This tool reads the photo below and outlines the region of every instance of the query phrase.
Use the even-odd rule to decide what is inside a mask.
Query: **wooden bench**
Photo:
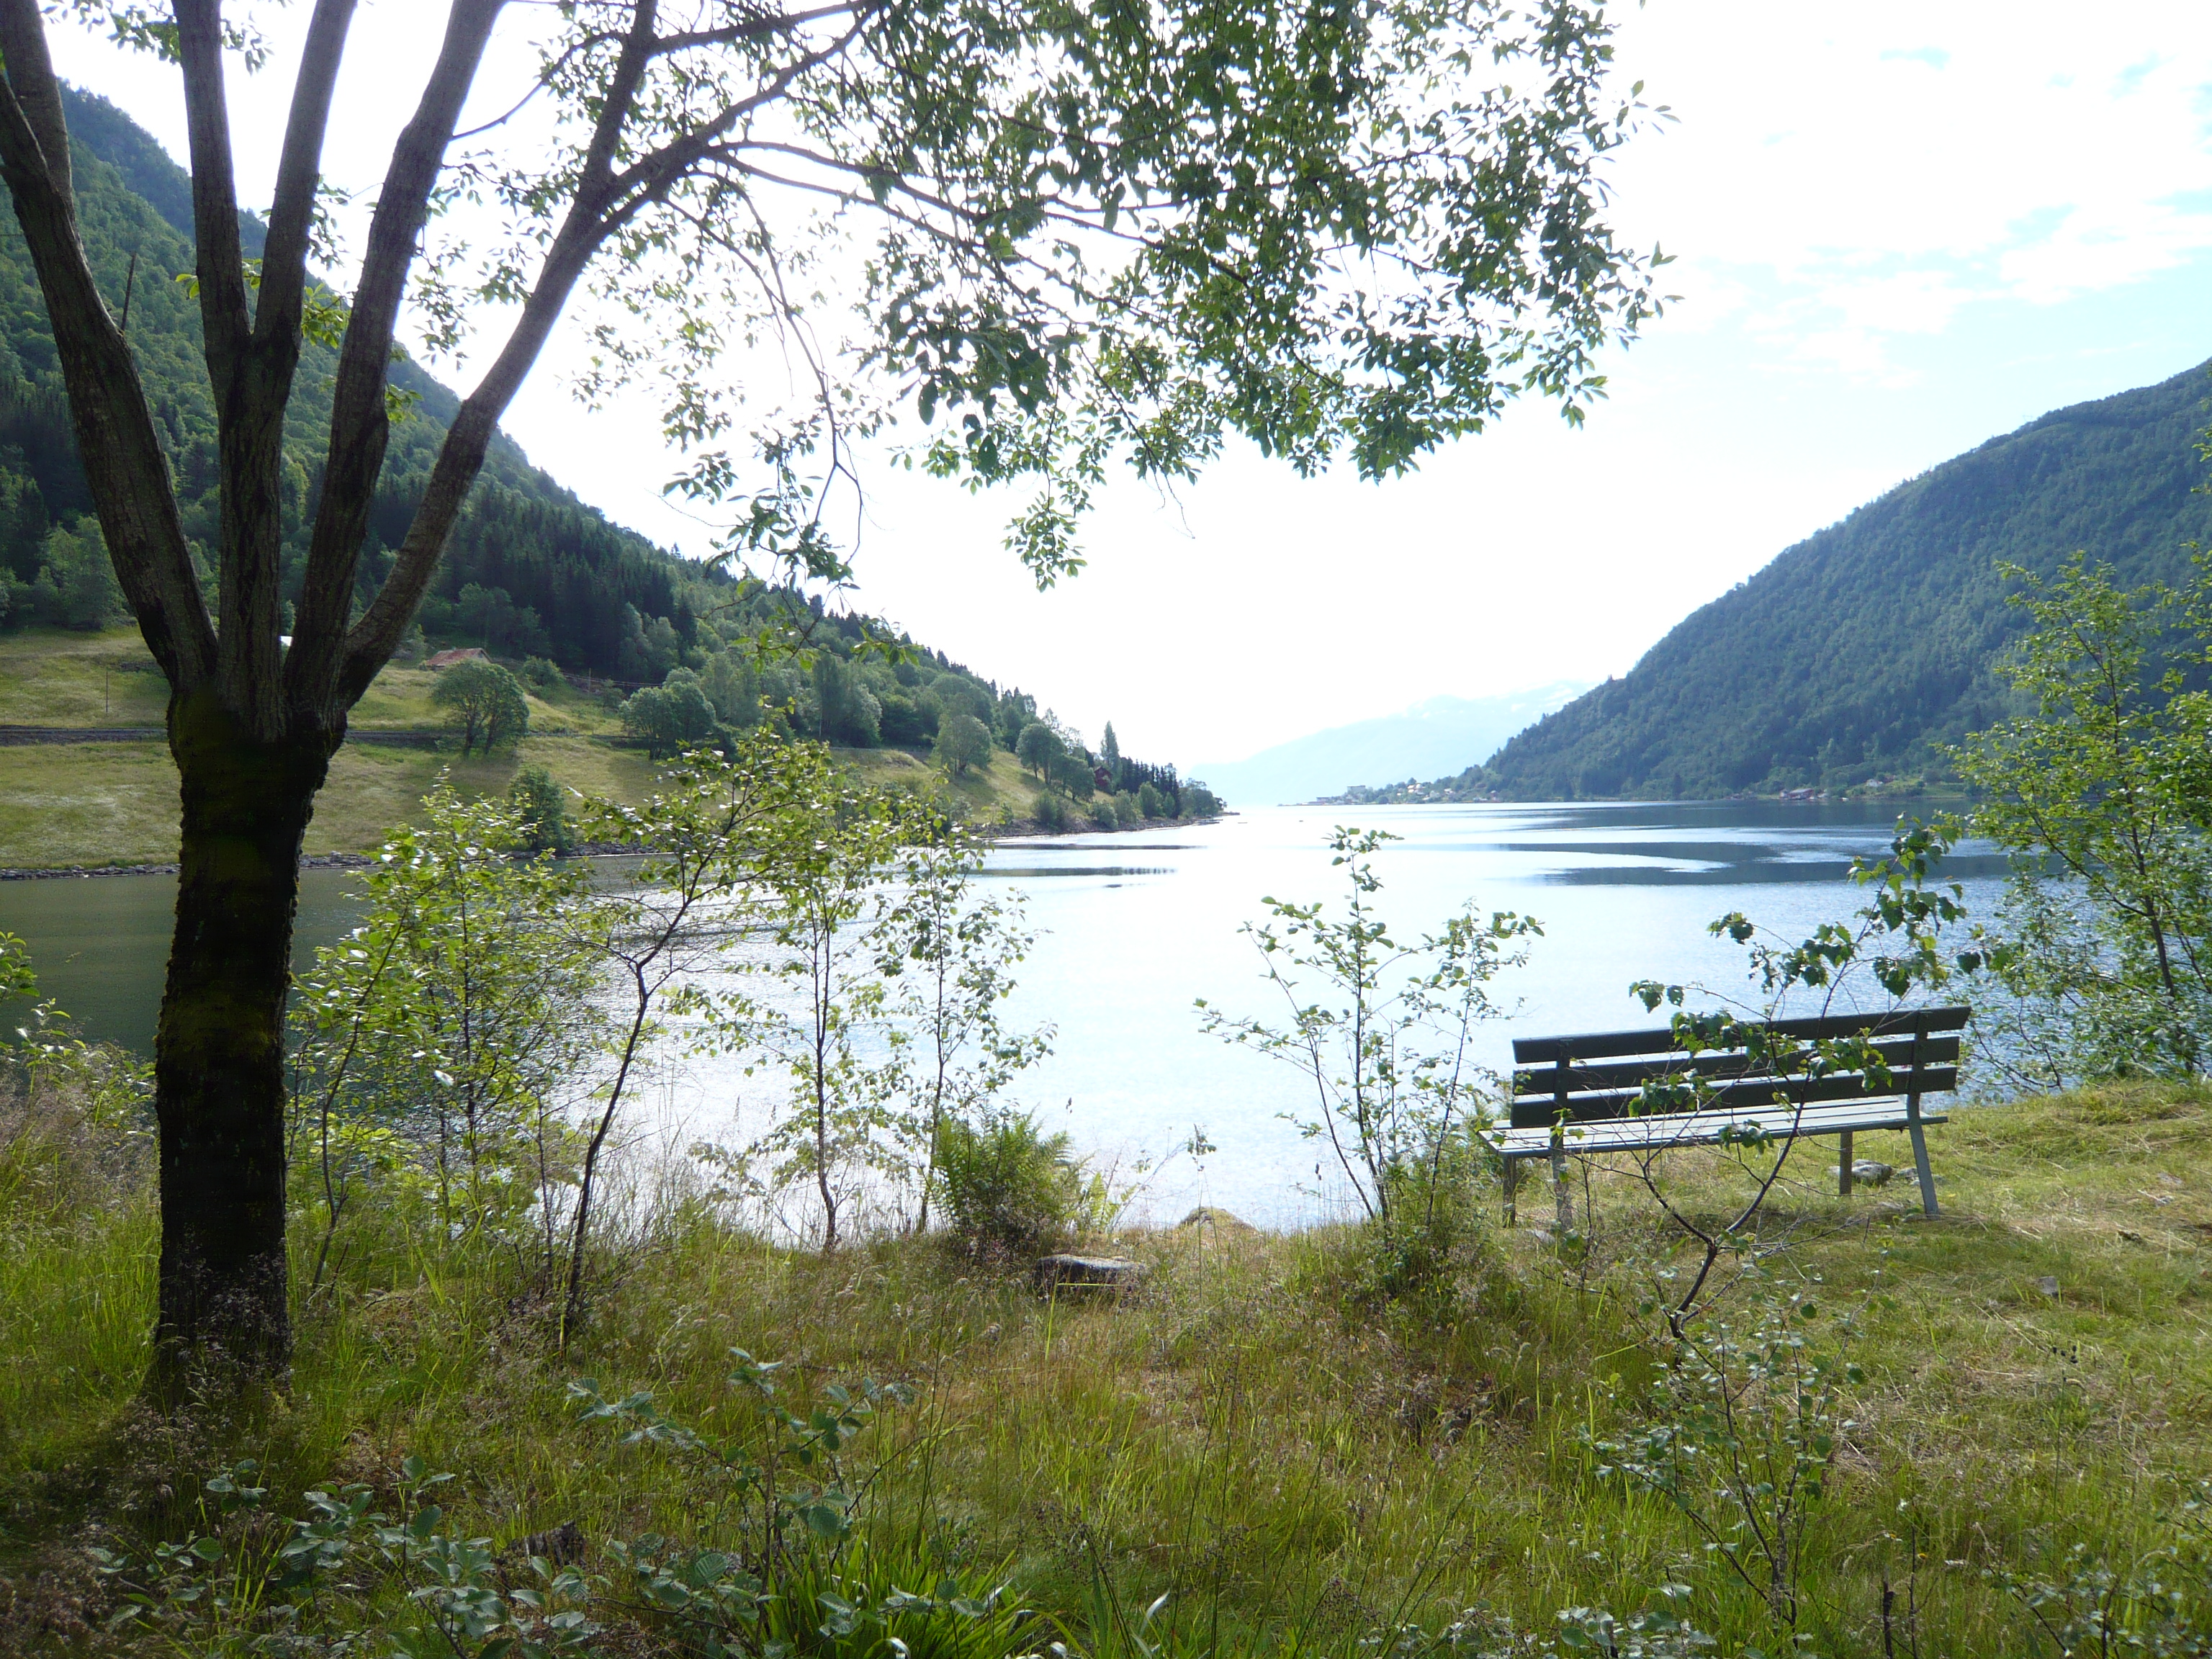
[[[1923,1126],[1946,1119],[1923,1108],[1923,1096],[1956,1091],[1961,1039],[1971,1010],[1954,1006],[1778,1021],[1738,1030],[1765,1031],[1765,1055],[1754,1055],[1747,1045],[1691,1053],[1670,1028],[1516,1040],[1510,1126],[1489,1131],[1490,1144],[1506,1159],[1506,1208],[1510,1220],[1522,1162],[1548,1158],[1557,1183],[1565,1182],[1565,1157],[1830,1134],[1839,1136],[1839,1194],[1853,1190],[1853,1134],[1859,1130],[1905,1130],[1909,1134],[1925,1215],[1938,1214]],[[1805,1063],[1815,1042],[1868,1038],[1888,1073],[1886,1080],[1872,1068],[1809,1078]],[[1651,1098],[1695,1079],[1704,1094],[1692,1110],[1650,1110]]]

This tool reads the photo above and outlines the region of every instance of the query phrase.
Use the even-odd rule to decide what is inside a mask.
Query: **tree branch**
[[[253,319],[256,351],[299,337],[315,198],[320,178],[320,152],[328,125],[334,88],[356,0],[319,0],[310,23],[289,118],[263,258],[263,275]]]
[[[219,0],[178,0],[174,10],[186,106],[198,271],[206,352],[219,418],[233,392],[233,382],[250,342],[251,322],[238,224],[238,209],[222,57],[222,29]]]
[[[332,724],[360,692],[334,699],[344,657],[356,563],[390,433],[385,392],[397,320],[432,191],[503,0],[454,0],[440,55],[413,117],[395,146],[374,213],[336,377],[323,489],[285,676],[285,696],[291,708]]]
[[[333,692],[341,707],[351,707],[397,647],[431,579],[465,499],[480,468],[498,420],[533,366],[578,280],[601,243],[647,202],[641,196],[607,222],[585,216],[579,202],[550,251],[514,331],[480,385],[462,404],[447,433],[426,489],[385,583],[362,618],[348,632]]]
[[[37,0],[0,0],[0,48],[21,112],[41,155],[52,186],[65,210],[74,216],[72,161],[58,80],[54,73]]]

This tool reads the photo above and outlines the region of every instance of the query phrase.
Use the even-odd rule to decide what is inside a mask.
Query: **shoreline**
[[[88,866],[0,867],[0,882],[173,875],[179,873],[179,863],[173,861]],[[1079,834],[1133,833],[1142,830],[1177,829],[1218,822],[1220,817],[1151,820],[1140,824],[1116,825],[1110,830],[1092,825],[1082,830],[1046,829],[1033,820],[1018,820],[1011,824],[994,826],[981,838],[989,842]],[[362,869],[374,867],[378,860],[367,853],[339,852],[304,855],[300,861],[300,869]],[[568,857],[590,858],[641,855],[642,848],[593,843],[579,846]]]

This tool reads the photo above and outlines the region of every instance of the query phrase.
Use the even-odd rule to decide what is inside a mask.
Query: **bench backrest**
[[[1671,1028],[1521,1039],[1514,1042],[1512,1127],[1527,1128],[1633,1115],[1645,1084],[1704,1079],[1712,1090],[1702,1109],[1735,1109],[1774,1104],[1802,1105],[1954,1091],[1961,1036],[1972,1012],[1964,1006],[1903,1010],[1880,1016],[1853,1014],[1771,1022],[1763,1029],[1801,1044],[1868,1036],[1890,1073],[1887,1085],[1861,1071],[1808,1079],[1802,1067],[1778,1073],[1770,1060],[1755,1060],[1743,1048],[1686,1053]]]

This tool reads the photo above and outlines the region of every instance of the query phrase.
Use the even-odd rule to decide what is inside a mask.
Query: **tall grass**
[[[1669,1244],[1629,1182],[1593,1174],[1587,1255],[1577,1259],[1533,1231],[1486,1232],[1443,1297],[1376,1298],[1369,1243],[1352,1228],[1279,1236],[1212,1227],[1121,1236],[1150,1272],[1137,1291],[1038,1299],[1020,1272],[981,1266],[927,1239],[880,1240],[827,1260],[769,1246],[689,1194],[643,1218],[600,1267],[607,1291],[565,1363],[556,1360],[546,1291],[492,1255],[454,1255],[392,1224],[363,1228],[329,1291],[301,1304],[296,1370],[284,1397],[232,1421],[155,1431],[131,1412],[150,1312],[155,1242],[143,1144],[83,1079],[11,1099],[0,1169],[0,1454],[15,1516],[0,1572],[16,1577],[96,1522],[119,1539],[193,1526],[194,1478],[242,1455],[258,1460],[276,1504],[351,1480],[387,1493],[406,1455],[459,1474],[450,1507],[498,1542],[575,1522],[601,1571],[611,1540],[700,1531],[700,1492],[671,1461],[575,1418],[568,1385],[588,1375],[610,1395],[641,1389],[685,1421],[727,1425],[732,1347],[786,1361],[785,1398],[802,1407],[840,1379],[902,1381],[915,1395],[854,1443],[858,1538],[837,1571],[902,1581],[955,1571],[969,1587],[1003,1584],[1028,1633],[1097,1655],[1346,1653],[1399,1627],[1549,1630],[1560,1607],[1645,1607],[1670,1583],[1692,1587],[1680,1607],[1728,1650],[1776,1645],[1765,1609],[1720,1574],[1671,1505],[1602,1475],[1592,1443],[1636,1421],[1663,1354],[1640,1307]],[[2192,1091],[2141,1088],[1962,1114],[1936,1138],[1947,1218],[1929,1225],[1879,1191],[1838,1201],[1808,1173],[1761,1223],[1761,1281],[1857,1309],[1859,1382],[1809,1536],[1806,1631],[1823,1653],[1882,1653],[1885,1584],[1928,1654],[2035,1651],[2021,1607],[1986,1571],[2040,1572],[2076,1542],[2118,1560],[2143,1548],[2191,1481],[2212,1475],[2212,1101]],[[1668,1172],[1685,1201],[1721,1203],[1727,1155],[1692,1152]]]

